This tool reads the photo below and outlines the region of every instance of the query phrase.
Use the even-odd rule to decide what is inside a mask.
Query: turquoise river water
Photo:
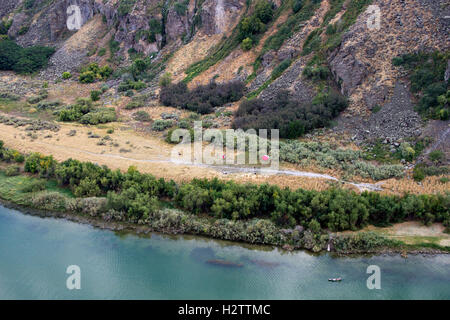
[[[450,299],[450,255],[411,255],[406,259],[399,256],[382,255],[370,257],[337,258],[327,254],[316,256],[301,251],[289,252],[269,247],[259,247],[193,237],[171,237],[154,234],[150,237],[140,237],[133,235],[123,235],[60,219],[34,217],[0,206],[0,299]],[[70,290],[66,288],[67,268],[70,264],[80,266],[81,290]],[[369,276],[366,271],[369,265],[378,265],[381,272],[381,289],[368,290],[366,283]],[[329,277],[342,277],[343,281],[339,283],[328,282]]]

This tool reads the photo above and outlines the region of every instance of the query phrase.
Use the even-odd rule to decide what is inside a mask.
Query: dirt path
[[[172,146],[165,143],[160,136],[146,135],[140,134],[129,128],[115,124],[99,128],[79,125],[62,123],[59,132],[39,131],[33,134],[20,127],[16,127],[0,124],[0,139],[4,141],[7,146],[25,153],[36,152],[53,155],[57,161],[62,161],[72,158],[82,161],[88,161],[102,165],[106,165],[112,169],[126,170],[131,166],[136,166],[140,171],[152,174],[159,178],[172,179],[179,182],[189,181],[195,178],[206,178],[210,179],[215,177],[225,180],[233,180],[237,182],[266,183],[276,184],[283,187],[323,190],[329,188],[331,184],[341,182],[344,187],[356,190],[380,190],[386,186],[385,192],[389,193],[391,189],[397,192],[402,190],[398,180],[392,179],[385,182],[370,183],[345,182],[340,180],[331,172],[321,172],[301,171],[292,166],[282,165],[278,171],[267,168],[259,168],[239,166],[221,166],[184,162],[171,157]],[[75,136],[69,136],[68,133],[73,130],[77,131]],[[114,128],[114,133],[110,134],[106,133],[109,128]],[[434,182],[434,190],[440,191],[437,186]],[[425,188],[423,192],[427,192],[429,188]],[[108,136],[106,140],[101,138]]]

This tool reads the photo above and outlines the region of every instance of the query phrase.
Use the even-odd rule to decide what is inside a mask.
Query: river
[[[382,255],[370,257],[337,258],[327,254],[316,256],[301,251],[289,252],[269,247],[258,247],[193,237],[173,237],[154,234],[150,237],[119,234],[64,220],[31,216],[0,206],[0,299],[450,299],[450,255],[437,255],[433,256],[411,255],[406,259],[399,256]],[[70,290],[66,288],[67,268],[71,265],[78,265],[81,271],[81,290]],[[368,290],[366,282],[369,276],[366,272],[369,265],[378,265],[381,272],[381,289]],[[338,283],[328,282],[329,277],[342,277],[343,281]],[[230,265],[216,264],[217,260],[235,263]]]

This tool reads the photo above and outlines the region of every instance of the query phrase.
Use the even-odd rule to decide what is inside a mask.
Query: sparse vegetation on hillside
[[[67,122],[78,122],[84,124],[90,124],[94,125],[98,124],[103,123],[113,122],[117,120],[117,116],[114,108],[95,108],[93,105],[91,100],[87,99],[80,98],[75,102],[77,103],[64,107],[57,112],[59,120]]]
[[[321,1],[317,0],[308,0],[304,1],[294,1],[292,9],[294,14],[289,17],[286,22],[279,26],[277,32],[266,39],[264,43],[263,47],[253,65],[254,72],[246,78],[246,82],[249,82],[255,78],[258,70],[261,66],[262,58],[269,50],[273,50],[277,51],[287,39],[291,37],[294,33],[299,31],[304,25],[303,23],[312,17],[319,6]],[[272,73],[271,77],[268,79],[257,89],[247,95],[249,99],[255,98],[283,73],[291,64],[296,58],[282,60]],[[284,2],[279,10],[286,10],[285,6],[290,2]]]
[[[130,13],[136,2],[136,0],[119,0],[118,13],[120,16],[124,16]]]
[[[254,8],[254,12],[250,16],[246,17],[239,23],[238,28],[238,37],[240,42],[246,39],[251,39],[252,43],[256,43],[257,41],[256,35],[265,32],[267,28],[267,24],[272,20],[273,16],[273,8],[272,3],[266,0],[258,0]]]
[[[4,35],[6,36],[10,27],[12,24],[13,20],[2,19],[0,22],[0,38],[1,40],[1,36]]]
[[[315,80],[326,80],[330,78],[331,74],[328,67],[327,58],[328,54],[340,45],[342,36],[355,22],[357,18],[372,2],[372,0],[330,0],[330,10],[326,14],[320,27],[309,34],[303,46],[302,55],[314,54],[302,73],[308,78]],[[329,23],[343,8],[345,4],[345,12],[339,20],[333,24]]]
[[[237,47],[245,41],[243,45],[244,49],[249,50],[251,44],[252,46],[257,44],[262,33],[267,30],[268,24],[272,23],[274,18],[283,8],[276,9],[275,11],[270,1],[266,0],[258,0],[253,7],[251,1],[247,1],[247,6],[238,25],[230,36],[224,39],[214,48],[213,53],[208,56],[208,57],[189,66],[185,72],[186,76],[183,81],[187,83],[226,57]],[[249,15],[247,14],[253,12]]]
[[[442,53],[437,51],[432,53],[418,52],[419,53],[406,54],[396,57],[392,60],[393,66],[401,66],[409,72],[411,84],[411,91],[416,95],[419,100],[417,107],[417,111],[422,115],[427,118],[446,120],[450,119],[450,80],[445,83],[444,75],[447,67],[447,63],[450,58],[450,52]]]
[[[288,91],[280,91],[274,99],[270,101],[264,101],[260,99],[247,100],[243,101],[236,112],[233,124],[233,129],[241,128],[245,130],[250,128],[257,129],[279,129],[281,138],[296,138],[316,128],[328,126],[331,120],[347,107],[347,103],[346,99],[334,91],[330,91],[323,95],[313,103],[308,105],[303,105],[291,99]]]
[[[185,109],[203,114],[207,114],[213,112],[214,108],[218,107],[230,102],[238,101],[243,95],[244,85],[240,82],[234,81],[224,84],[218,84],[213,82],[208,85],[203,86],[199,86],[193,90],[189,90],[184,82],[179,83],[162,87],[160,95],[160,100],[163,105]]]
[[[311,18],[316,10],[319,6],[321,1],[317,0],[294,0],[292,9],[294,14],[289,16],[286,22],[279,26],[277,32],[273,35],[267,38],[265,42],[257,60],[255,63],[255,68],[258,69],[260,61],[262,57],[267,51],[272,50],[278,50],[283,45],[284,41],[293,35],[294,33],[300,31],[304,24],[301,24]]]
[[[145,88],[146,86],[146,84],[142,81],[137,81],[127,80],[129,81],[121,82],[117,89],[119,93],[120,92],[126,92],[130,90],[134,90],[139,91]]]

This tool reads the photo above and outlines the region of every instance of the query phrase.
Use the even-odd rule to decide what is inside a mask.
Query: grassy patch
[[[4,172],[0,170],[0,198],[9,201],[22,205],[30,205],[31,196],[29,192],[24,192],[23,189],[29,187],[34,183],[39,180],[38,178],[21,175],[10,177],[6,176]],[[68,189],[58,187],[57,182],[53,180],[46,180],[45,190],[50,191],[57,192],[68,197],[73,197],[72,192]]]

